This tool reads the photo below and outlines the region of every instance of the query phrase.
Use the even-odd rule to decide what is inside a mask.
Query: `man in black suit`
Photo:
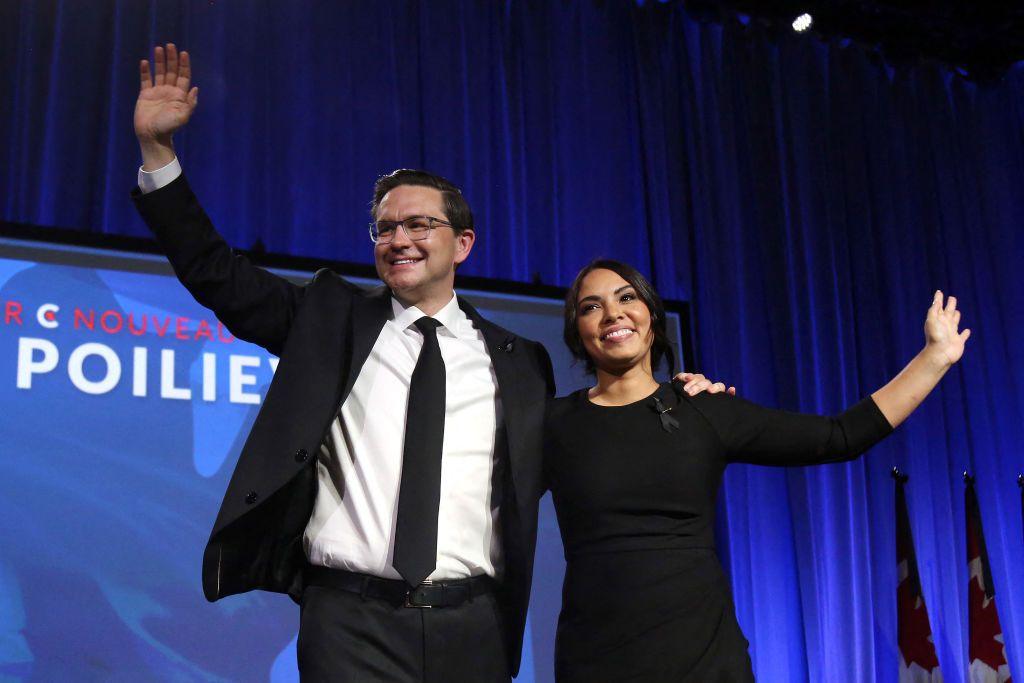
[[[236,255],[216,232],[181,173],[170,136],[187,122],[197,103],[188,54],[170,45],[155,50],[154,77],[144,60],[134,122],[144,161],[134,201],[185,286],[240,338],[262,345],[282,360],[239,458],[203,558],[203,587],[209,600],[254,589],[286,592],[302,604],[298,655],[304,680],[508,681],[518,670],[535,548],[537,503],[542,491],[540,442],[545,401],[555,387],[545,348],[488,322],[453,292],[455,267],[469,257],[475,240],[472,215],[460,191],[442,178],[419,171],[398,171],[377,181],[373,203],[375,264],[385,286],[366,292],[325,269],[301,287],[267,272]]]
[[[134,124],[144,160],[134,201],[185,286],[241,339],[256,343],[281,357],[273,382],[240,455],[203,557],[203,587],[208,600],[255,589],[287,593],[302,605],[297,659],[304,680],[359,681],[506,681],[518,672],[532,573],[541,478],[541,440],[545,400],[555,391],[550,361],[543,347],[488,322],[453,292],[455,268],[470,256],[475,239],[472,214],[459,189],[440,176],[403,169],[378,180],[374,190],[371,233],[376,269],[385,286],[366,292],[325,269],[301,287],[256,267],[232,251],[215,230],[183,176],[170,137],[188,121],[197,104],[188,55],[171,45],[155,48],[154,73],[143,59]],[[710,383],[695,375],[690,384],[702,390]]]

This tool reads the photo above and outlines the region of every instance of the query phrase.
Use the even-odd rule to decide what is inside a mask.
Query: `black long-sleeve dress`
[[[551,402],[547,415],[545,465],[564,544],[567,566],[556,643],[556,676],[559,681],[690,681],[706,683],[754,680],[745,639],[736,620],[730,590],[715,552],[713,536],[715,501],[725,467],[732,461],[770,465],[803,465],[837,462],[854,458],[893,430],[870,397],[834,418],[791,413],[764,408],[738,397],[702,393],[693,397],[664,383],[651,397],[625,406],[607,407],[590,403],[585,389]]]

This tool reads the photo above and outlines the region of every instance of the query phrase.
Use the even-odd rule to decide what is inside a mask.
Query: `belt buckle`
[[[431,586],[435,584],[431,579],[427,579],[414,588],[406,592],[404,604],[404,608],[432,609],[433,605],[425,604],[411,603],[410,598],[413,592],[417,590],[422,586]]]

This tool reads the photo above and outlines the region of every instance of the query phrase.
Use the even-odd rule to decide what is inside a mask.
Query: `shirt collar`
[[[459,306],[457,298],[453,293],[451,300],[441,309],[432,316],[436,320],[453,335],[458,335],[460,323],[466,319],[465,314]],[[406,307],[393,295],[391,299],[394,323],[403,331],[425,315],[417,306]]]

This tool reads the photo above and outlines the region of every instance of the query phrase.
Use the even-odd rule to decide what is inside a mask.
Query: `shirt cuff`
[[[143,194],[152,192],[168,185],[176,179],[182,174],[182,169],[176,156],[173,160],[163,167],[153,171],[146,171],[140,166],[138,173],[138,187]]]

